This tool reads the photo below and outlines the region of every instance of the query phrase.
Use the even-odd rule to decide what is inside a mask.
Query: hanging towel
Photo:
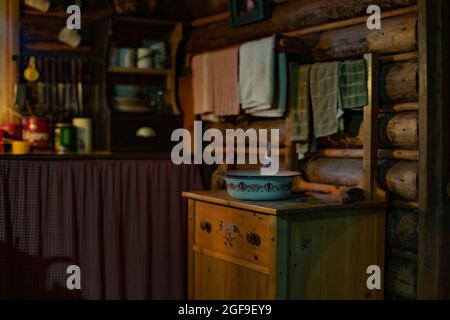
[[[288,118],[291,130],[291,141],[296,143],[296,149],[300,160],[305,159],[305,154],[309,151],[310,145],[310,111],[311,107],[310,100],[310,89],[309,85],[311,65],[305,65],[301,66],[297,63],[292,63],[290,69],[290,90],[289,101],[290,113]]]
[[[276,99],[276,103],[273,104],[269,110],[257,111],[254,109],[248,112],[255,116],[264,117],[271,117],[273,118],[284,117],[286,113],[288,102],[288,72],[287,57],[286,53],[278,53],[276,57],[277,57],[277,63],[276,76],[275,78],[279,80],[275,85]]]
[[[296,63],[294,63],[291,68],[290,83],[290,115],[289,120],[292,128],[291,139],[292,141],[297,142],[308,141],[310,138],[310,98],[309,89],[310,91],[309,82],[311,65],[306,65],[300,66]]]
[[[275,62],[274,37],[263,39],[246,43],[242,45],[239,51],[239,89],[238,93],[239,101],[242,105],[243,110],[248,111],[252,110],[259,111],[270,109],[274,102],[275,88],[274,84],[275,76]]]
[[[209,114],[214,112],[214,99],[212,83],[213,83],[213,78],[211,72],[209,72],[209,54],[207,53],[194,56],[192,60],[192,78],[194,111],[194,115],[202,115]]]
[[[238,116],[240,109],[237,95],[238,89],[238,48],[230,48],[209,53],[209,69],[212,74],[212,82],[214,102],[214,112],[216,116]]]
[[[339,85],[342,104],[342,108],[347,109],[356,108],[366,106],[368,103],[367,72],[367,66],[365,60],[356,60],[352,61],[346,61],[341,63],[339,67]]]
[[[312,65],[310,73],[310,84],[312,108],[313,109],[314,129],[315,137],[318,138],[328,136],[337,133],[342,127],[343,122],[341,118],[343,114],[338,84],[338,72],[339,62],[332,62],[330,63],[319,63]]]

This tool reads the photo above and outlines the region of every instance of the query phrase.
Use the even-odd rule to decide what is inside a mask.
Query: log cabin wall
[[[387,244],[386,297],[392,299],[413,299],[417,298],[418,202],[418,129],[418,109],[417,0],[394,0],[378,1],[383,17],[381,30],[368,30],[366,26],[366,9],[374,1],[356,0],[331,1],[327,0],[303,0],[275,1],[272,19],[248,26],[233,29],[228,25],[225,0],[207,1],[201,9],[189,11],[193,18],[186,42],[186,49],[189,55],[197,53],[226,47],[278,33],[301,37],[307,45],[307,54],[318,61],[359,57],[368,52],[376,53],[380,58],[381,68],[380,72],[379,153],[379,184],[388,191],[389,199]],[[301,166],[305,176],[311,182],[353,187],[359,183],[363,175],[361,146],[364,142],[363,130],[356,130],[357,134],[344,133],[320,140],[321,151]],[[193,121],[190,75],[179,78],[180,103],[185,113],[185,127],[191,128]],[[355,115],[350,120],[361,127],[361,117]],[[284,126],[284,121],[274,120],[272,126]],[[221,126],[236,126],[235,121]]]

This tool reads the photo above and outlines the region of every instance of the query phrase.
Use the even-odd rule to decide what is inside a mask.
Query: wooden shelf
[[[130,68],[114,67],[110,67],[108,70],[109,73],[122,74],[144,75],[167,76],[170,75],[171,71],[170,69],[148,69]]]
[[[68,19],[66,18],[70,15],[65,12],[61,10],[51,10],[47,12],[43,12],[30,9],[24,10],[24,17],[42,17]],[[82,12],[82,20],[89,21],[93,21],[111,17],[110,10],[105,9],[100,11],[92,12]]]
[[[140,17],[126,16],[119,16],[115,15],[117,16],[113,16],[114,21],[118,23],[134,24],[138,24],[143,25],[150,27],[174,27],[181,23],[177,21],[163,20],[158,20]]]
[[[73,48],[65,44],[60,43],[56,43],[38,42],[39,43],[34,43],[26,44],[24,48],[25,50],[30,51],[54,52],[57,51],[79,53],[90,53],[93,49],[89,46],[83,46],[83,45],[76,48]]]

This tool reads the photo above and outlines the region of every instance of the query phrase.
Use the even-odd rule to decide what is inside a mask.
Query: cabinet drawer
[[[269,269],[272,250],[275,242],[275,235],[274,231],[275,217],[253,213],[253,212],[200,202],[196,202],[195,209],[195,227],[194,251],[249,268],[264,273],[269,273]]]

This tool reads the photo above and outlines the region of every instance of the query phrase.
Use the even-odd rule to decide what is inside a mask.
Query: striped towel
[[[367,72],[367,66],[365,60],[355,60],[351,61],[346,61],[341,63],[339,67],[339,86],[342,103],[342,107],[345,109],[351,109],[366,106],[368,103]]]
[[[209,53],[205,53],[194,56],[192,62],[192,78],[194,111],[194,115],[201,115],[210,114],[214,112],[214,102],[213,89],[212,85],[213,81],[212,73],[209,70]]]
[[[212,75],[213,81],[212,85],[213,89],[214,109],[215,116],[221,117],[230,116],[235,116],[239,115],[240,107],[237,94],[238,88],[238,48],[231,48],[212,52],[210,53],[209,62],[209,68]]]
[[[310,111],[311,107],[310,98],[310,89],[309,85],[311,65],[305,65],[301,66],[297,63],[292,63],[290,67],[290,91],[289,106],[290,108],[289,121],[291,129],[291,141],[296,143],[296,149],[300,159],[303,159],[309,150],[310,144]]]
[[[314,128],[315,137],[318,138],[332,135],[343,129],[343,113],[341,103],[338,81],[338,74],[339,62],[331,62],[329,63],[319,63],[312,65],[310,73],[310,81],[311,99],[313,112]]]

